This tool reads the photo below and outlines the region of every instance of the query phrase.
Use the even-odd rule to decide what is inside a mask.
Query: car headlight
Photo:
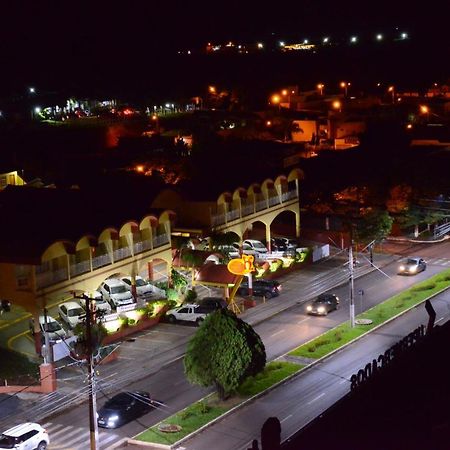
[[[318,307],[317,311],[320,313],[321,313],[325,312],[325,308],[323,306],[319,306],[321,307]]]
[[[400,271],[404,271],[405,270],[405,266],[404,265],[400,265],[399,268]]]
[[[117,415],[112,415],[114,416],[110,416],[108,419],[108,421],[113,422],[117,421],[119,418],[119,416]]]
[[[306,311],[312,311],[312,306],[310,305],[308,305],[306,309],[308,310]]]

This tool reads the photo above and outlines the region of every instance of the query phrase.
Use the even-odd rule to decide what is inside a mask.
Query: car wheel
[[[264,293],[265,297],[269,299],[273,297],[273,295],[271,291],[268,291]]]
[[[204,319],[202,318],[198,318],[196,321],[197,326],[199,326],[203,323]]]
[[[176,321],[176,320],[175,316],[171,315],[170,314],[167,318],[170,323],[175,323]]]
[[[44,441],[43,441],[39,443],[36,449],[37,450],[45,450],[47,447],[47,443]]]

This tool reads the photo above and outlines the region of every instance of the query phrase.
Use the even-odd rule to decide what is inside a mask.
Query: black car
[[[253,280],[253,296],[263,296],[267,298],[271,298],[280,295],[281,285],[278,281],[274,280]],[[238,290],[238,294],[244,296],[249,295],[249,290],[248,281],[241,281],[241,284]]]
[[[227,304],[226,300],[220,297],[206,297],[199,299],[195,302],[201,307],[202,311],[209,312],[214,311],[220,309],[224,309],[228,308],[228,304]]]
[[[330,312],[338,309],[339,302],[339,298],[334,294],[321,294],[317,299],[307,306],[307,310],[308,314],[321,315],[326,315]]]
[[[145,414],[155,408],[159,402],[156,402],[151,398],[149,393],[142,391],[131,391],[120,393],[109,399],[97,413],[97,421],[99,426],[105,428],[117,428]]]

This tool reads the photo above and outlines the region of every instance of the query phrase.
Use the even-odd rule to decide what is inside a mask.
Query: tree
[[[369,242],[375,240],[380,240],[386,237],[391,232],[393,220],[386,210],[372,209],[368,209],[357,223],[355,231],[355,238],[360,242]]]
[[[266,361],[265,347],[261,339],[251,326],[239,318],[231,310],[221,309],[209,315],[188,344],[184,362],[185,374],[191,383],[206,387],[214,385],[220,398],[225,399],[234,392],[246,377],[255,375],[264,369]]]

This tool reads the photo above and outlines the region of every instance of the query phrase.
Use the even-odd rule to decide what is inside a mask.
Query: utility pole
[[[44,363],[52,363],[53,361],[52,348],[51,350],[50,345],[48,333],[48,321],[47,316],[48,316],[46,307],[43,308],[44,316],[44,338],[45,350],[43,353],[44,359]]]
[[[352,236],[352,229],[350,232],[350,236],[349,259],[349,279],[350,301],[350,324],[353,329],[355,325],[355,314],[354,293],[354,285],[353,268],[354,270],[353,263],[354,265],[353,256],[353,252],[352,247],[353,243]]]
[[[98,446],[98,426],[96,414],[97,414],[96,401],[95,376],[92,343],[92,339],[90,301],[91,299],[86,295],[82,295],[85,300],[86,318],[86,326],[88,369],[89,400],[89,413],[90,435],[90,450],[97,450]]]

